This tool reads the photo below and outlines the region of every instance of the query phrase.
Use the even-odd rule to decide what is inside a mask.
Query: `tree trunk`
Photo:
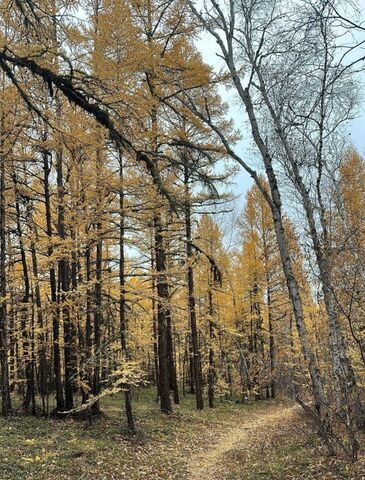
[[[30,283],[26,254],[24,247],[22,226],[21,221],[21,216],[19,200],[19,196],[16,172],[13,165],[13,180],[15,195],[16,223],[22,269],[23,273],[24,289],[20,310],[23,348],[23,353],[25,380],[25,392],[22,407],[25,412],[31,412],[34,416],[36,413],[36,407],[34,403],[31,406],[31,402],[35,400],[34,366],[32,360],[30,340],[31,330],[29,323],[27,326],[29,315]]]
[[[331,247],[327,225],[327,213],[322,199],[321,184],[323,173],[323,143],[325,124],[325,97],[327,85],[328,67],[328,53],[326,49],[326,56],[323,71],[322,87],[319,100],[320,116],[318,125],[319,131],[319,141],[316,156],[316,163],[317,173],[316,186],[318,205],[314,205],[308,189],[303,180],[295,154],[289,143],[282,127],[280,118],[277,114],[268,94],[263,76],[257,64],[252,59],[260,84],[263,98],[268,108],[276,130],[291,168],[295,183],[301,196],[309,227],[310,236],[312,240],[324,296],[324,300],[329,321],[330,339],[333,368],[333,372],[343,399],[343,407],[347,412],[347,425],[350,432],[353,430],[352,421],[353,414],[358,425],[364,428],[365,424],[365,411],[359,393],[353,368],[347,353],[336,309],[336,300],[331,279]],[[321,234],[322,242],[316,224],[314,209],[319,211],[320,224],[322,228]]]
[[[323,382],[316,360],[315,356],[311,348],[308,334],[304,319],[304,315],[303,306],[298,284],[294,273],[283,221],[281,197],[277,181],[276,175],[273,169],[271,156],[267,148],[266,144],[261,137],[254,110],[251,98],[247,90],[243,89],[238,75],[234,67],[230,66],[234,82],[246,108],[250,123],[254,140],[262,156],[270,189],[271,198],[264,197],[269,201],[269,205],[271,209],[273,221],[283,269],[285,275],[289,296],[292,306],[299,338],[304,358],[307,364],[311,379],[314,402],[320,425],[322,436],[327,436],[327,431],[328,427],[325,412],[327,403],[325,397]]]
[[[119,178],[120,182],[119,197],[120,218],[119,229],[119,278],[120,300],[119,304],[120,322],[120,330],[121,346],[123,361],[128,361],[129,357],[126,334],[127,332],[126,307],[125,273],[125,249],[124,245],[125,241],[125,219],[123,173],[123,161],[121,153],[119,153]],[[132,396],[130,387],[127,383],[125,386],[125,410],[129,432],[133,434],[135,433],[135,429],[132,405]]]
[[[2,411],[2,416],[8,416],[11,411],[10,384],[9,379],[8,354],[7,341],[7,325],[6,298],[7,291],[6,280],[6,231],[5,214],[6,210],[5,197],[5,158],[0,152],[0,347],[1,389]],[[0,147],[2,143],[1,136],[0,138]],[[2,134],[1,129],[0,131],[0,137]]]
[[[102,306],[102,240],[100,234],[101,224],[99,221],[97,227],[97,236],[98,234],[96,249],[95,272],[94,305],[94,355],[95,359],[94,364],[93,379],[92,392],[94,396],[98,396],[100,392],[101,386],[100,370],[101,368],[100,348],[101,344],[101,324],[102,314],[101,312]],[[93,411],[98,414],[99,411],[99,402],[93,403]]]
[[[214,407],[214,390],[215,372],[214,357],[213,342],[215,337],[214,330],[214,325],[212,320],[214,313],[213,301],[212,288],[211,282],[209,280],[208,301],[208,313],[210,318],[209,323],[209,359],[208,382],[208,395],[209,407],[212,408]]]
[[[92,392],[95,397],[99,395],[101,388],[101,327],[103,315],[102,314],[102,270],[103,250],[102,227],[102,218],[103,212],[102,199],[101,168],[102,164],[101,153],[99,146],[96,150],[96,184],[98,195],[96,209],[96,215],[97,219],[95,236],[96,235],[95,277],[93,318],[94,322],[94,355],[95,359],[94,363],[93,380]],[[99,403],[98,401],[93,404],[93,409],[94,413],[99,413]]]
[[[267,274],[267,294],[268,316],[269,338],[269,346],[270,368],[271,377],[270,382],[271,394],[271,398],[276,398],[276,391],[275,368],[275,345],[273,325],[272,297],[271,293],[271,288],[269,282],[269,277]]]
[[[188,165],[184,165],[184,169],[185,201],[185,223],[186,245],[187,280],[188,292],[188,306],[191,334],[191,339],[193,359],[193,368],[195,389],[196,401],[196,406],[198,410],[202,410],[204,408],[202,379],[202,373],[201,360],[198,342],[198,332],[197,328],[194,289],[194,275],[192,265],[192,259],[193,255],[192,248],[191,219],[191,213],[189,193],[189,176]]]
[[[180,404],[178,385],[177,381],[176,364],[174,354],[174,349],[172,331],[171,313],[171,309],[168,307],[167,316],[167,342],[168,358],[169,370],[170,388],[173,392],[174,396],[174,404]]]
[[[57,292],[56,273],[52,264],[49,271],[52,308],[53,351],[53,363],[56,394],[56,411],[60,412],[64,411],[65,407],[62,383],[61,368],[61,360],[59,340],[60,338],[59,315],[60,315],[59,308],[57,301]],[[50,197],[49,178],[50,174],[49,157],[49,153],[45,150],[43,154],[44,180],[44,194],[46,218],[46,229],[49,241],[48,252],[48,257],[52,259],[53,252],[52,239],[53,235],[52,228],[52,219]]]
[[[304,207],[306,214],[314,250],[320,274],[324,301],[329,321],[330,343],[332,356],[333,372],[343,399],[343,403],[342,408],[349,409],[349,420],[351,423],[351,417],[354,413],[354,419],[359,427],[365,428],[365,410],[361,400],[360,393],[358,388],[354,371],[350,360],[347,354],[346,347],[338,316],[336,305],[336,301],[331,273],[331,247],[328,235],[326,221],[326,213],[321,200],[320,186],[317,189],[319,197],[321,222],[323,234],[322,235],[323,241],[321,242],[315,220],[314,211],[314,206],[305,187],[302,178],[296,165],[292,159],[293,169],[296,181],[302,197]]]
[[[82,392],[82,402],[85,404],[89,397],[89,392],[92,386],[92,374],[90,364],[90,360],[92,355],[93,337],[92,320],[91,316],[92,302],[92,293],[90,288],[91,276],[91,257],[90,246],[88,245],[85,252],[85,259],[86,281],[87,285],[86,292],[86,310],[85,333],[85,347],[84,356],[85,362],[82,369],[83,373],[83,379],[86,384]]]
[[[73,381],[75,373],[73,348],[74,344],[72,320],[70,313],[70,308],[67,303],[68,299],[67,297],[70,289],[70,273],[69,260],[62,251],[61,258],[58,263],[58,269],[60,296],[59,298],[60,306],[60,311],[62,313],[64,332],[64,361],[65,405],[65,411],[73,409]],[[58,206],[58,234],[62,242],[66,239],[65,220],[64,190],[63,175],[63,158],[61,150],[56,152],[57,168]]]
[[[37,230],[33,217],[31,220],[32,229],[31,238],[31,250],[32,266],[34,282],[34,289],[35,301],[37,312],[37,321],[39,333],[38,336],[38,355],[39,361],[38,365],[39,377],[39,390],[42,400],[42,414],[47,415],[45,398],[48,394],[47,376],[46,337],[44,333],[44,325],[42,307],[40,288],[38,272],[38,264],[35,244],[38,240]]]
[[[157,319],[158,341],[159,369],[159,383],[160,403],[161,411],[169,414],[172,410],[170,395],[170,374],[169,358],[167,334],[169,309],[168,305],[169,301],[169,296],[166,269],[166,256],[163,243],[162,222],[160,214],[155,214],[154,219],[155,241],[156,282],[158,299],[157,304]]]

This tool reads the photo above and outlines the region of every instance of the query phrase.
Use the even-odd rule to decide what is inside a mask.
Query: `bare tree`
[[[326,196],[329,179],[333,179],[334,138],[343,123],[351,118],[355,101],[351,68],[344,69],[337,54],[338,44],[331,5],[326,2],[297,2],[289,6],[286,2],[253,0],[248,2],[236,2],[232,0],[223,5],[211,0],[201,12],[190,0],[190,8],[203,27],[216,41],[237,95],[245,109],[254,142],[260,154],[269,184],[270,191],[266,191],[257,174],[234,150],[218,126],[212,121],[208,105],[198,106],[187,92],[183,92],[180,101],[217,134],[229,154],[248,172],[257,184],[271,208],[279,248],[303,353],[310,373],[316,410],[310,415],[318,421],[320,433],[328,440],[334,434],[329,419],[331,410],[324,386],[324,381],[311,346],[304,319],[303,306],[291,259],[283,220],[282,189],[280,183],[285,175],[298,193],[297,197],[304,209],[307,229],[311,240],[318,278],[321,282],[328,321],[335,383],[341,394],[339,416],[348,428],[350,453],[356,458],[358,445],[354,435],[354,421],[363,421],[363,412],[355,376],[346,348],[333,293],[331,270],[331,241],[328,223],[329,207]]]

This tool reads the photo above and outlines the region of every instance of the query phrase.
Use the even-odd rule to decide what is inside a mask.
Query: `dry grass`
[[[154,399],[154,392],[145,389],[133,403],[139,432],[133,439],[124,431],[123,404],[119,396],[107,399],[102,406],[105,415],[99,419],[91,426],[86,422],[71,420],[50,420],[21,416],[14,416],[8,419],[0,419],[0,480],[81,480],[85,479],[100,480],[196,480],[200,478],[209,479],[252,480],[269,479],[274,480],[297,479],[365,479],[364,463],[360,462],[355,466],[350,466],[338,461],[334,462],[325,457],[315,437],[301,417],[290,405],[277,402],[260,402],[250,405],[237,405],[233,403],[218,403],[216,409],[197,412],[194,407],[194,399],[190,396],[183,400],[182,405],[175,408],[175,413],[168,416],[160,413]]]

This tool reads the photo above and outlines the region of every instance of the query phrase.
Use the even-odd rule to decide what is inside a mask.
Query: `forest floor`
[[[51,420],[22,416],[13,416],[8,419],[0,419],[0,480],[11,480],[180,480],[365,480],[365,453],[361,452],[360,461],[353,465],[340,460],[329,459],[297,407],[288,402],[264,401],[241,406],[231,402],[217,403],[216,409],[197,412],[194,408],[194,400],[191,395],[187,396],[171,415],[160,414],[152,390],[144,390],[133,400],[138,432],[136,436],[130,437],[123,429],[124,422],[121,396],[106,399],[102,405],[104,415],[91,425],[86,422],[73,420]]]

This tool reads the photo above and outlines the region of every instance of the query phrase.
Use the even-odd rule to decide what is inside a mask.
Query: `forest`
[[[0,0],[0,480],[124,479],[137,480],[360,480],[365,478],[365,156],[365,143],[354,133],[364,108],[365,2],[342,0]]]

